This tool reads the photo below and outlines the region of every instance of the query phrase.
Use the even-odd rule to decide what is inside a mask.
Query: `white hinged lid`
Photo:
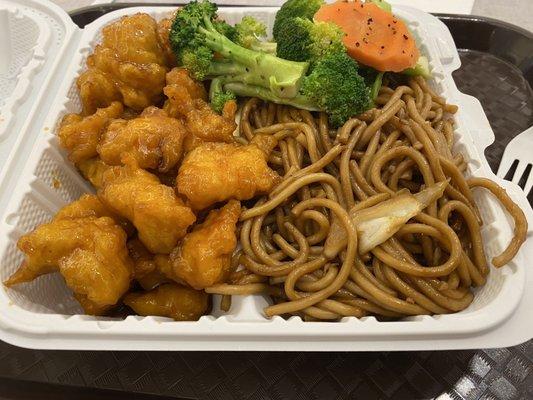
[[[25,155],[17,150],[27,148],[20,141],[34,142],[35,137],[22,137],[21,132],[26,131],[25,127],[30,124],[39,124],[43,120],[48,108],[44,103],[49,102],[51,96],[46,96],[44,91],[52,90],[51,85],[59,80],[51,78],[68,66],[65,55],[73,41],[73,38],[79,31],[64,10],[47,0],[0,0],[0,166],[1,170],[15,152],[20,153],[21,162]],[[37,129],[32,132],[41,132]]]
[[[448,0],[444,1],[426,0],[387,0],[394,6],[400,5],[403,6],[409,6],[417,8],[427,12],[433,12],[465,14],[470,14],[474,4],[474,0]],[[226,6],[280,6],[287,0],[264,0],[260,1],[256,0],[217,0],[216,4]],[[167,5],[171,2],[167,0],[142,0],[143,3],[154,5]],[[139,0],[116,0],[113,2],[126,4],[133,3],[139,3]],[[113,0],[94,0],[94,4],[102,4],[109,3]],[[184,0],[178,0],[173,4],[180,5],[189,1]],[[326,0],[326,2],[330,3],[336,0]]]

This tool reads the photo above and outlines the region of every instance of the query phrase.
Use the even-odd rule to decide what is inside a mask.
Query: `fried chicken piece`
[[[87,63],[88,69],[79,76],[77,83],[85,114],[92,114],[97,107],[104,107],[114,100],[120,100],[123,104],[136,110],[141,110],[158,102],[161,98],[163,88],[165,84],[165,75],[167,71],[165,50],[159,40],[156,21],[149,14],[137,13],[138,14],[123,17],[118,21],[104,27],[102,31],[102,43],[97,45],[92,55],[88,56]]]
[[[278,141],[274,136],[266,134],[259,134],[254,136],[250,142],[250,144],[258,147],[265,155],[267,159],[276,146]]]
[[[267,146],[266,141],[274,143],[275,139],[270,136],[265,138],[257,139],[246,146],[224,143],[204,143],[186,155],[179,170],[176,185],[177,191],[188,199],[192,208],[198,210],[203,209],[218,202],[230,199],[247,200],[259,194],[268,193],[279,180],[279,175],[268,167],[267,160],[273,145]]]
[[[17,244],[18,248],[26,254],[26,259],[19,269],[4,283],[9,287],[20,283],[32,281],[39,276],[59,270],[69,288],[73,290],[86,312],[95,314],[103,312],[116,303],[129,288],[133,267],[132,263],[128,256],[126,245],[126,233],[110,217],[86,216],[77,217],[75,206],[61,213],[50,222],[39,226],[32,232],[21,237]],[[80,215],[88,215],[91,211],[83,210]],[[96,216],[99,210],[94,210]]]
[[[132,265],[127,252],[126,243],[126,233],[107,217],[97,219],[94,223],[100,230],[89,234],[84,240],[89,245],[79,246],[73,250],[70,255],[59,260],[59,269],[69,287],[78,295],[78,299],[82,296],[87,301],[81,301],[82,306],[85,305],[85,311],[99,312],[97,308],[115,305],[129,288],[132,277]],[[83,224],[83,229],[87,230],[94,224],[89,221],[94,216],[75,220]]]
[[[88,69],[79,76],[76,82],[78,88],[82,106],[82,115],[91,115],[99,108],[104,108],[115,102],[121,102],[123,99],[115,81],[106,73],[93,66],[94,62],[90,56],[87,61]]]
[[[190,134],[187,138],[185,144],[185,150],[189,151],[204,142],[233,142],[233,133],[237,126],[235,120],[235,116],[237,109],[237,104],[233,101],[227,102],[221,115],[215,113],[206,101],[205,91],[202,86],[189,77],[187,73],[182,69],[174,68],[167,76],[167,86],[165,86],[164,91],[168,98],[164,108],[168,115],[177,118],[183,118]]]
[[[165,55],[166,61],[167,66],[172,67],[176,65],[177,61],[170,44],[169,36],[175,13],[171,13],[173,14],[167,18],[161,19],[157,24],[157,31],[158,39],[163,49]]]
[[[127,244],[128,250],[134,264],[134,278],[141,286],[145,290],[149,290],[153,289],[161,284],[170,282],[170,279],[165,276],[159,269],[154,259],[154,255],[148,251],[142,242],[137,238],[130,240]]]
[[[95,189],[101,188],[103,179],[103,174],[112,167],[103,162],[99,157],[91,158],[92,159],[85,160],[77,164],[78,169],[79,169],[83,177],[91,183]]]
[[[68,218],[100,217],[109,217],[115,220],[119,217],[112,212],[100,201],[96,195],[84,194],[77,200],[61,208],[56,214],[54,218],[56,220]]]
[[[172,318],[178,321],[193,321],[197,320],[208,311],[209,305],[209,297],[204,291],[199,291],[172,283],[168,283],[160,286],[153,290],[142,293],[130,293],[124,298],[124,303],[133,309],[137,314],[145,316],[160,316]]]
[[[240,213],[240,202],[232,200],[219,210],[212,210],[202,224],[196,226],[191,233],[187,234],[180,245],[170,254],[170,263],[165,264],[159,256],[158,265],[162,272],[170,278],[176,280],[182,280],[195,289],[202,289],[225,281],[230,273],[231,257],[237,245],[236,226]]]
[[[79,302],[83,309],[85,314],[90,315],[97,316],[101,316],[108,315],[111,309],[115,308],[117,304],[107,305],[100,305],[88,299],[89,298],[85,295],[77,293],[73,293],[74,298]]]
[[[140,168],[149,169],[157,169],[161,172],[166,172],[175,167],[181,158],[183,141],[187,134],[185,127],[181,121],[167,116],[164,111],[155,107],[149,107],[142,113],[140,117],[129,120],[114,120],[103,135],[97,150],[102,160],[109,165],[121,165],[122,159],[126,154],[134,157]]]
[[[193,79],[185,68],[174,68],[166,74],[166,86],[176,86],[185,88],[189,96],[193,100],[198,100],[198,99],[206,101],[208,100],[208,95],[202,82]],[[173,104],[167,100],[165,106],[169,108],[165,110],[169,116],[176,117],[180,115],[179,111],[171,106],[173,106]]]
[[[224,107],[222,115],[217,114],[208,103],[200,99],[192,99],[185,87],[171,85],[165,87],[164,92],[169,98],[170,107],[167,107],[168,112],[172,112],[173,109],[177,111],[176,116],[184,119],[187,128],[190,134],[186,141],[186,151],[190,151],[199,145],[204,142],[225,142],[230,143],[234,141],[233,134],[237,126],[235,120],[235,116],[237,108],[236,102],[232,101],[226,103]]]
[[[128,236],[131,236],[134,232],[134,226],[126,219],[121,217],[112,211],[100,201],[100,200],[96,195],[88,194],[84,194],[76,201],[64,207],[56,214],[55,219],[69,218],[98,217],[107,217],[111,218],[122,227]]]
[[[130,120],[139,117],[139,116],[141,113],[137,110],[136,110],[129,108],[126,107],[120,117],[120,118],[126,120]]]
[[[26,243],[30,243],[28,238],[33,234],[38,239],[54,241],[46,238],[46,234],[38,234],[39,231],[46,232],[50,232],[51,236],[63,234],[56,226],[60,225],[76,227],[80,221],[89,218],[89,222],[97,221],[101,226],[105,226],[104,222],[111,220],[115,225],[119,217],[109,209],[99,200],[97,196],[89,194],[84,194],[77,200],[65,206],[58,211],[51,222],[41,225],[32,232],[19,238],[18,247],[22,246],[26,247],[32,252],[36,252],[36,256],[39,261],[47,257],[51,260],[62,257],[53,254],[55,250],[51,249],[49,254],[46,253],[47,249],[43,249],[44,253],[40,256],[37,249],[33,249]],[[39,268],[45,268],[40,262],[26,262],[25,269],[29,274],[28,278],[15,283],[32,280],[41,274],[30,273],[32,266],[40,264]],[[70,240],[74,241],[82,239],[70,236],[62,238],[67,242]],[[52,268],[57,267],[53,261],[43,263]],[[16,272],[22,272],[23,268]],[[25,253],[30,254],[28,252],[23,250]],[[10,281],[14,278],[11,276]]]
[[[95,113],[84,117],[79,114],[68,114],[61,121],[58,134],[61,147],[65,148],[69,154],[69,159],[76,164],[97,156],[97,146],[103,133],[112,119],[119,118],[123,111],[123,107],[121,103],[117,102],[112,102],[108,107],[97,109]]]
[[[130,220],[137,229],[139,238],[151,253],[170,253],[177,243],[186,233],[189,226],[194,223],[196,218],[192,210],[188,207],[177,197],[172,188],[161,184],[156,176],[138,167],[133,158],[125,159],[126,166],[114,167],[104,173],[102,186],[98,192],[99,198],[112,210],[121,216]]]
[[[167,186],[173,187],[175,184],[176,179],[178,172],[178,168],[174,168],[169,171],[163,173],[155,171],[154,174],[157,176],[161,183]]]

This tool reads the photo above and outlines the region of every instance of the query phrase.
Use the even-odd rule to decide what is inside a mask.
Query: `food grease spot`
[[[57,190],[58,189],[62,187],[62,183],[60,179],[59,178],[59,173],[56,171],[51,173],[52,179],[52,187]]]

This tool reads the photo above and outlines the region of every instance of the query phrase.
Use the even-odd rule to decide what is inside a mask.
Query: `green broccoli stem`
[[[382,83],[384,74],[385,73],[382,72],[378,73],[374,82],[371,88],[371,93],[370,97],[373,102],[378,96],[382,85]]]
[[[236,97],[234,93],[224,89],[223,86],[223,78],[214,78],[211,83],[209,92],[210,104],[214,111],[220,114],[222,113],[227,102],[232,100],[236,100]]]
[[[215,96],[219,93],[221,93],[224,91],[224,87],[222,85],[222,79],[218,78],[216,78],[211,81],[211,85],[209,87],[209,100],[212,101]]]
[[[289,105],[292,106],[310,111],[322,111],[314,105],[309,99],[299,93],[294,98],[281,98],[271,91],[262,87],[241,83],[243,82],[228,82],[223,85],[223,89],[235,93],[235,95],[243,97],[256,97],[268,101],[279,104]],[[221,84],[222,80],[218,80],[216,84]]]
[[[277,47],[277,43],[273,42],[267,42],[257,41],[257,43],[254,43],[250,45],[251,50],[255,51],[259,51],[274,55],[276,53]]]
[[[221,93],[225,90],[224,89],[223,85],[224,81],[222,78],[219,77],[212,79],[209,90],[209,98],[211,102],[217,94]]]
[[[207,76],[212,77],[223,75],[241,75],[246,73],[246,67],[232,62],[212,61],[207,72]]]
[[[246,81],[251,84],[271,90],[279,97],[290,98],[294,97],[298,94],[302,81],[310,64],[285,60],[266,53],[250,50],[236,44],[220,33],[215,29],[207,16],[204,21],[207,28],[200,27],[198,31],[205,36],[205,43],[212,50],[218,53],[223,57],[244,66],[247,77]]]

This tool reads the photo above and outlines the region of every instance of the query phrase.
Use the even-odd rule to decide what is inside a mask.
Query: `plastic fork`
[[[498,169],[497,175],[502,178],[509,180],[516,184],[522,181],[525,181],[524,191],[527,196],[533,186],[533,126],[532,126],[512,139],[506,147]],[[518,162],[515,170],[511,177],[510,171],[516,160]],[[528,168],[528,165],[532,166]],[[527,172],[525,173],[527,167]]]

